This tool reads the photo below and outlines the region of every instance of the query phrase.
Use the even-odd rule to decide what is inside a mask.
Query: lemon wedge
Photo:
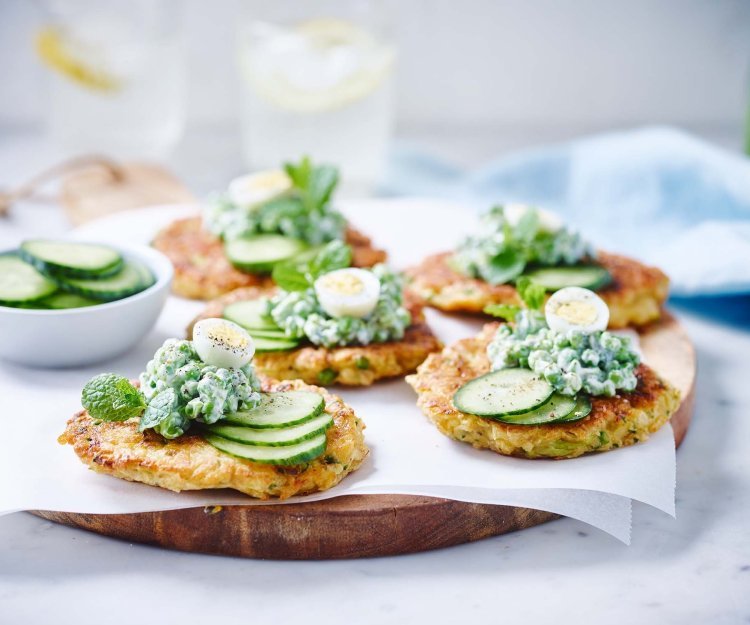
[[[72,51],[59,30],[53,27],[44,27],[37,33],[35,44],[36,51],[45,65],[78,84],[95,91],[117,91],[121,86],[121,82],[118,78],[86,61]]]
[[[241,61],[245,76],[257,95],[278,108],[301,113],[318,113],[342,108],[365,98],[377,90],[391,73],[395,58],[395,50],[391,45],[377,40],[362,28],[344,20],[325,18],[305,21],[290,28],[263,23],[256,26],[244,44]]]

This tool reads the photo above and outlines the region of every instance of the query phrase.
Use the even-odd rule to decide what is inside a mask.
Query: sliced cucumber
[[[297,254],[289,260],[294,264],[300,263],[305,263],[310,261],[314,259],[318,254],[325,246],[323,245],[319,245],[305,250]]]
[[[278,326],[269,318],[265,314],[268,298],[261,298],[259,299],[241,301],[230,304],[225,307],[222,314],[224,318],[234,322],[249,330],[279,330]]]
[[[142,290],[151,287],[156,281],[155,277],[149,268],[145,265],[141,263],[135,263],[131,262],[132,265],[140,277],[142,285]]]
[[[282,340],[269,338],[259,337],[254,336],[253,338],[256,351],[259,353],[268,352],[287,351],[295,349],[300,346],[300,342],[294,339],[287,338]]]
[[[285,392],[261,393],[261,403],[253,410],[229,414],[221,422],[255,429],[278,428],[284,428],[301,424],[309,421],[320,415],[324,411],[325,401],[320,394],[308,391],[283,391]]]
[[[240,458],[260,463],[278,465],[292,465],[304,463],[321,455],[325,451],[327,441],[326,434],[322,433],[300,443],[292,445],[271,447],[238,443],[216,435],[208,433],[203,435],[206,441],[221,451]]]
[[[590,399],[584,396],[579,396],[577,400],[575,408],[567,415],[557,420],[556,423],[564,423],[576,421],[585,418],[591,413],[592,407]]]
[[[123,259],[117,251],[107,246],[93,244],[43,240],[28,240],[21,244],[19,251],[20,256],[27,262],[35,266],[40,272],[57,276],[76,278],[94,278],[110,276],[118,272],[123,264]]]
[[[612,279],[611,275],[605,268],[595,265],[579,265],[577,266],[540,268],[524,274],[534,282],[543,286],[549,291],[556,291],[566,287],[574,286],[596,290],[610,283]]]
[[[248,329],[249,334],[255,339],[268,339],[276,341],[297,341],[294,339],[290,339],[286,336],[285,332],[280,329],[272,330],[266,330]]]
[[[151,275],[150,271],[141,264],[134,261],[127,261],[120,272],[113,276],[100,279],[70,279],[54,278],[57,285],[64,291],[101,301],[114,301],[137,293],[149,287],[152,283],[145,283],[144,278]]]
[[[553,387],[545,380],[529,369],[513,368],[490,372],[465,384],[455,392],[452,403],[459,411],[480,416],[497,417],[529,412],[545,403],[554,393]]]
[[[564,418],[575,410],[577,403],[576,398],[555,393],[551,396],[549,400],[532,411],[511,415],[506,415],[495,417],[498,420],[508,424],[521,425],[536,425],[552,423]]]
[[[79,308],[100,304],[101,302],[72,293],[67,293],[62,291],[58,291],[38,302],[45,307],[57,310]]]
[[[265,446],[273,447],[294,445],[323,434],[333,424],[333,417],[326,412],[310,420],[298,425],[280,428],[255,429],[243,426],[219,425],[206,426],[206,430],[210,433],[232,441],[248,445]]]
[[[288,261],[301,252],[307,249],[306,243],[298,239],[274,234],[267,234],[228,240],[225,244],[225,253],[230,262],[237,268],[250,273],[269,273],[276,264]]]
[[[15,306],[37,301],[53,293],[56,289],[55,283],[48,279],[33,267],[14,254],[0,255],[0,304]]]

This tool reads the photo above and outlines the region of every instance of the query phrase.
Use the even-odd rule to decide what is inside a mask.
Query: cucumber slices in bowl
[[[117,273],[111,276],[98,278],[70,278],[66,279],[58,278],[53,278],[60,289],[66,292],[104,302],[117,300],[134,294],[146,289],[154,283],[154,279],[149,270],[143,264],[133,261],[127,261]]]
[[[0,257],[0,304],[16,307],[58,310],[83,307],[118,300],[145,290],[155,283],[155,278],[149,268],[139,262],[124,259],[118,251],[108,246],[88,243],[42,240],[30,240],[22,243],[17,251]]]
[[[107,246],[83,243],[77,243],[43,240],[27,240],[22,243],[18,252],[21,258],[44,274],[49,274],[61,277],[80,278],[102,278],[116,274],[123,267],[123,259],[117,251]]]
[[[56,291],[56,284],[48,279],[33,267],[14,254],[8,254],[0,257],[0,304],[8,306],[24,306],[42,299]]]
[[[250,411],[234,413],[215,424],[204,426],[204,439],[219,450],[237,457],[261,463],[279,465],[295,465],[312,460],[324,452],[327,444],[326,431],[333,423],[333,417],[324,411],[325,403],[323,397],[317,393],[308,391],[287,391],[262,394],[260,405]]]
[[[511,368],[491,372],[468,382],[457,390],[453,398],[453,404],[459,410],[468,414],[489,418],[513,425],[534,425],[553,424],[577,421],[589,415],[592,408],[590,400],[586,397],[571,397],[555,393],[553,387],[545,380],[529,369]]]

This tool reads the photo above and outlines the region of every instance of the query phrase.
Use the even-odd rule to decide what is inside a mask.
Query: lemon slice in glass
[[[97,64],[84,58],[83,50],[76,50],[57,28],[51,27],[41,28],[37,34],[35,42],[36,51],[45,65],[74,82],[82,86],[95,91],[111,92],[118,90],[121,86],[121,81],[116,77]]]
[[[289,28],[262,22],[253,24],[245,39],[241,62],[246,78],[260,97],[278,108],[301,113],[318,113],[342,108],[365,98],[377,90],[391,73],[395,56],[394,47],[376,39],[366,31],[347,21],[327,18],[306,21]]]

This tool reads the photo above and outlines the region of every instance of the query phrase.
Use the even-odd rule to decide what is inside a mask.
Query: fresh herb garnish
[[[484,313],[504,320],[510,322],[514,321],[518,313],[522,309],[518,306],[510,304],[491,304],[486,306],[483,310]]]
[[[226,195],[217,197],[207,203],[204,220],[209,230],[226,241],[232,239],[266,233],[279,233],[292,238],[303,240],[312,245],[319,245],[335,239],[343,238],[346,228],[346,221],[342,214],[332,206],[331,198],[339,180],[338,169],[329,165],[315,165],[306,157],[297,163],[286,163],[283,168],[293,183],[290,192],[248,210],[235,204]]]
[[[337,168],[327,165],[314,166],[309,157],[305,156],[299,164],[285,163],[284,169],[298,191],[303,204],[308,211],[317,211],[327,204],[338,182],[339,176]]]
[[[519,295],[526,307],[532,310],[540,310],[544,304],[546,293],[545,287],[526,276],[521,276],[516,282],[516,289]]]
[[[274,266],[272,273],[272,277],[275,283],[281,288],[290,292],[305,290],[311,286],[309,275],[303,265],[298,265],[291,263],[285,263]]]
[[[146,407],[146,402],[141,392],[131,384],[127,378],[111,373],[104,373],[94,377],[83,387],[81,401],[82,405],[94,419],[105,421],[123,421],[141,415]]]
[[[516,289],[522,301],[527,309],[537,311],[541,310],[545,301],[546,293],[545,287],[525,276],[521,276],[516,282]],[[482,310],[485,313],[509,322],[515,321],[518,314],[522,309],[521,307],[513,304],[489,304]]]
[[[509,247],[492,258],[489,263],[486,269],[487,280],[493,284],[503,284],[513,280],[523,272],[526,266],[526,259],[523,251],[518,249]]]
[[[299,263],[290,262],[278,265],[273,269],[272,277],[279,287],[286,291],[303,291],[313,286],[315,281],[319,276],[332,271],[350,266],[352,258],[352,252],[350,247],[340,241],[332,241],[323,248],[314,258],[307,262]]]
[[[560,264],[573,265],[590,252],[588,246],[578,233],[563,228],[553,231],[546,230],[537,209],[529,208],[513,224],[508,220],[503,206],[495,206],[482,217],[480,234],[468,237],[460,246],[450,262],[452,268],[467,276],[481,279],[493,285],[509,283],[521,276],[530,265],[554,266]]]
[[[190,421],[180,406],[179,398],[175,389],[170,387],[165,389],[152,398],[140,420],[138,429],[142,432],[151,427],[166,438],[171,439],[181,436],[189,427]]]
[[[511,228],[507,221],[505,224],[505,231],[507,236],[517,244],[522,243],[528,244],[532,242],[539,232],[540,224],[539,214],[534,210],[527,210],[521,217],[515,227]]]

